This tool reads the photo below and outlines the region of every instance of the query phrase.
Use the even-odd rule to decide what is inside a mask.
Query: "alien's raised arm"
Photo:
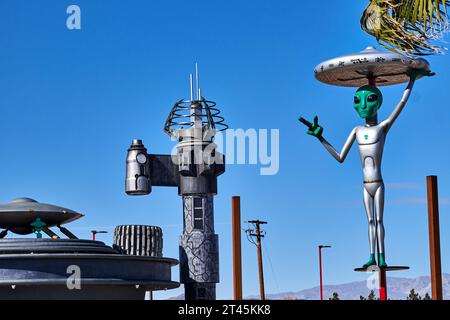
[[[411,92],[415,82],[415,78],[411,77],[409,82],[405,90],[404,91],[402,98],[388,118],[383,121],[382,124],[385,130],[387,133],[405,106],[411,94]]]
[[[322,144],[327,150],[338,162],[343,163],[348,154],[350,150],[352,145],[356,138],[356,128],[354,128],[351,132],[346,141],[340,153],[338,153],[330,143],[324,138],[319,139]]]

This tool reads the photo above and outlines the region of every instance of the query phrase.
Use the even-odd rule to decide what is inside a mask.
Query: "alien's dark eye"
[[[367,99],[368,102],[373,102],[378,100],[378,96],[374,94],[370,95],[369,95]]]
[[[355,104],[359,104],[360,102],[360,98],[356,96],[354,98],[354,102]]]

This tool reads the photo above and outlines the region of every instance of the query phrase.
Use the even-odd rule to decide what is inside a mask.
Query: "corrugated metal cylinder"
[[[163,245],[163,238],[162,229],[156,226],[138,225],[120,225],[115,228],[113,244],[114,248],[119,250],[122,254],[142,256],[147,256],[162,257]]]

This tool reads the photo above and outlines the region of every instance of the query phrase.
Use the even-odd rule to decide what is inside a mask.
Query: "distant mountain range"
[[[409,294],[411,289],[413,289],[423,297],[427,293],[431,294],[430,276],[422,276],[415,278],[404,278],[388,277],[388,298],[392,300],[405,300]],[[335,285],[324,285],[324,298],[327,299],[332,296],[334,292],[338,293],[341,300],[359,300],[360,296],[367,297],[370,292],[366,281],[361,281]],[[267,294],[266,298],[270,300],[285,300],[289,299],[308,300],[319,300],[319,287],[315,287],[313,288],[307,289],[295,292],[287,292],[272,294]],[[444,274],[442,276],[444,296],[444,299],[450,299],[450,274]],[[171,300],[180,300],[184,298],[183,295],[171,298]],[[249,296],[245,299],[258,299],[260,296]],[[378,297],[378,290],[375,290],[376,297]]]
[[[388,298],[392,300],[405,300],[409,294],[411,289],[413,289],[423,297],[427,293],[431,294],[430,276],[423,276],[415,278],[403,278],[389,277],[387,282],[388,284]],[[360,296],[367,297],[370,292],[367,281],[360,281],[336,285],[325,285],[323,289],[324,291],[324,298],[327,299],[332,296],[334,292],[338,293],[341,300],[359,300]],[[290,299],[315,300],[319,300],[319,287],[315,287],[295,292],[289,292],[267,295],[267,299],[279,300]],[[442,276],[444,296],[444,299],[450,299],[450,274],[443,274]],[[249,299],[257,299],[259,296],[250,296]],[[378,290],[374,290],[377,297],[378,297]]]

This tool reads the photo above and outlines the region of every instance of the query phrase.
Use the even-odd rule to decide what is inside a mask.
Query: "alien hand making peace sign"
[[[369,225],[370,260],[362,267],[366,268],[376,264],[375,255],[375,244],[378,243],[378,266],[382,268],[387,266],[385,258],[383,217],[384,203],[384,185],[381,172],[381,164],[384,145],[386,136],[389,130],[405,106],[410,96],[415,81],[418,76],[432,76],[435,74],[428,71],[415,69],[409,72],[410,81],[404,92],[403,97],[389,117],[382,122],[378,123],[377,113],[382,103],[382,93],[376,86],[370,85],[363,86],[356,91],[354,98],[354,107],[360,116],[366,120],[365,126],[357,126],[351,132],[340,153],[338,153],[328,141],[322,136],[323,132],[323,128],[318,124],[318,116],[315,117],[313,123],[301,118],[298,120],[308,127],[307,134],[317,137],[330,154],[340,163],[344,161],[354,141],[358,142],[360,156],[363,169],[363,180],[364,203]]]

